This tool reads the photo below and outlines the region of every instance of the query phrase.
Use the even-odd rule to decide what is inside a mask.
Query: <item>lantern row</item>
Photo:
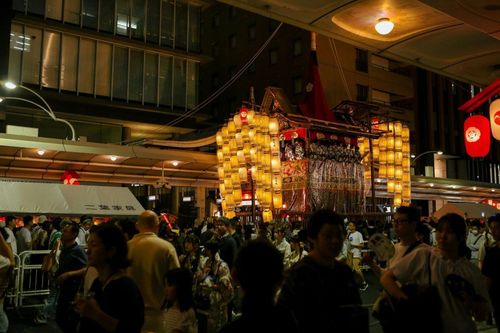
[[[281,190],[282,186],[281,165],[279,146],[279,123],[277,118],[266,114],[260,114],[242,107],[238,113],[226,123],[216,135],[218,164],[219,188],[222,199],[222,207],[224,216],[231,218],[235,216],[235,208],[242,202],[242,188],[252,180],[255,184],[253,194],[263,210],[263,219],[266,223],[272,220],[272,208],[278,209],[282,207],[282,195]]]
[[[385,133],[378,139],[372,139],[372,154],[370,154],[370,140],[361,137],[358,141],[358,145],[361,155],[364,156],[363,163],[365,166],[365,179],[371,179],[370,165],[371,161],[378,166],[378,173],[376,178],[385,179],[387,186],[387,191],[393,198],[393,206],[409,205],[411,201],[411,186],[410,163],[410,136],[409,128],[400,122],[387,122],[389,123],[378,124],[377,128]]]

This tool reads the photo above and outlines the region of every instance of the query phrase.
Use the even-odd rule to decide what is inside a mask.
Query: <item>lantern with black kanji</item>
[[[487,118],[481,115],[475,115],[466,119],[464,123],[464,140],[467,154],[471,157],[479,158],[484,157],[489,154],[490,146],[490,124]]]

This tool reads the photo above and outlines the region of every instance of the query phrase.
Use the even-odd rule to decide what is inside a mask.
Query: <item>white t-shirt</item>
[[[184,333],[196,333],[198,332],[196,316],[193,308],[186,311],[182,312],[176,307],[172,306],[165,311],[164,320],[165,327],[164,333],[170,333],[176,330],[180,331]]]
[[[387,265],[388,268],[391,268],[399,262],[405,256],[405,252],[408,250],[409,246],[407,245],[402,245],[401,243],[397,243],[394,245],[395,251],[394,256],[390,259],[388,260]],[[422,243],[418,245],[409,253],[423,249],[430,249],[430,246],[424,243]]]
[[[6,227],[5,226],[5,230],[9,236],[7,240],[5,241],[10,245],[13,252],[13,254],[17,254],[17,241],[13,232],[10,228]]]
[[[453,261],[442,257],[438,250],[429,247],[425,250],[413,251],[405,256],[390,269],[398,281],[403,284],[410,282],[416,283],[420,285],[428,285],[429,274],[428,269],[428,264],[430,261],[431,277],[431,284],[437,287],[442,302],[441,307],[441,315],[443,322],[443,333],[470,333],[477,332],[476,326],[472,319],[471,315],[463,302],[452,294],[445,283],[446,277],[450,274],[455,274],[461,276],[474,287],[475,293],[479,295],[489,302],[489,298],[485,279],[482,275],[477,267],[464,258]]]
[[[280,243],[275,243],[276,248],[283,254],[284,258],[284,260],[287,260],[291,253],[291,247],[289,243],[287,242],[285,238],[284,237]]]
[[[350,233],[348,237],[350,245],[351,245],[351,252],[353,256],[353,258],[361,258],[361,249],[355,247],[353,246],[358,246],[362,244],[364,242],[362,234],[358,231],[353,231],[355,232]]]
[[[27,229],[23,227],[19,230],[18,231],[16,236],[17,240],[17,245],[18,253],[22,253],[24,251],[31,250],[31,246],[28,246],[29,243],[30,245],[32,240],[31,233],[28,229]]]

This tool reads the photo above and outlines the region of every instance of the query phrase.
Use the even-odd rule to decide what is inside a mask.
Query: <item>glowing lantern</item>
[[[223,163],[224,159],[224,155],[222,150],[218,150],[217,153],[217,159],[219,163]]]
[[[475,115],[466,119],[464,125],[464,138],[466,149],[467,154],[472,157],[484,157],[489,154],[490,146],[490,125],[488,120],[486,117],[479,115]]]
[[[245,167],[241,167],[238,169],[239,175],[241,182],[247,182],[248,175],[247,173],[247,169]]]
[[[263,222],[269,223],[268,222],[272,221],[272,214],[271,210],[267,209],[265,210],[264,210],[262,214],[263,218]]]
[[[379,140],[379,144],[380,150],[385,150],[387,147],[387,138],[384,136],[382,136]]]
[[[380,151],[379,154],[379,162],[380,164],[384,164],[387,163],[387,152],[385,151]]]
[[[269,119],[269,133],[272,135],[277,135],[279,131],[279,122],[277,118],[273,117]]]
[[[409,140],[410,135],[410,131],[408,127],[407,126],[403,126],[401,135],[404,141],[405,140]]]
[[[500,99],[497,99],[491,103],[490,106],[489,111],[490,117],[491,131],[493,135],[493,136],[496,140],[500,140]]]
[[[400,136],[402,135],[402,123],[400,122],[394,122],[393,128],[394,126],[394,131],[395,135]]]
[[[231,219],[235,217],[235,213],[234,210],[228,210],[226,214],[225,215],[226,218]]]
[[[394,197],[394,206],[396,207],[401,206],[402,200],[402,198],[400,194],[396,194]]]
[[[234,200],[236,205],[239,205],[241,203],[242,199],[242,193],[241,188],[238,188],[233,190],[233,194]]]
[[[234,123],[237,129],[241,129],[242,125],[242,121],[240,113],[237,113],[233,118]]]
[[[281,208],[283,204],[282,200],[282,196],[281,192],[278,191],[273,193],[273,206],[275,209],[279,209]]]
[[[223,179],[224,177],[224,168],[222,167],[218,167],[218,173],[219,179]]]
[[[395,144],[395,150],[402,150],[402,138],[400,137],[396,137],[394,142]]]
[[[387,176],[387,168],[385,164],[380,164],[379,167],[379,172],[378,177],[381,178],[386,178]]]
[[[221,131],[218,131],[216,135],[216,142],[218,146],[222,146],[223,142],[223,138],[222,133]]]
[[[387,185],[387,192],[392,193],[395,191],[395,181],[393,180],[388,180]]]

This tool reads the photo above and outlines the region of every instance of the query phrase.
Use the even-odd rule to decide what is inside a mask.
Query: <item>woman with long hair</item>
[[[166,327],[165,333],[198,333],[197,322],[194,307],[192,290],[193,280],[191,272],[186,268],[179,268],[168,271],[167,275],[166,298],[165,329]]]
[[[104,332],[121,332],[140,333],[144,320],[144,306],[141,294],[134,281],[125,274],[125,269],[130,265],[127,256],[127,244],[124,236],[118,227],[111,223],[106,223],[91,229],[88,244],[88,264],[97,269],[98,277],[94,281],[87,295],[77,295],[75,306],[77,313],[81,316],[79,332],[97,333]]]
[[[437,245],[435,249],[424,247],[407,255],[382,275],[381,282],[387,292],[403,304],[415,304],[415,300],[404,286],[408,283],[413,283],[417,286],[425,286],[429,288],[435,288],[439,297],[434,298],[435,302],[424,299],[419,300],[423,304],[409,315],[411,319],[420,318],[417,312],[434,306],[441,300],[440,308],[441,322],[430,324],[430,314],[422,314],[427,320],[422,324],[426,326],[426,331],[435,332],[462,332],[466,333],[478,332],[473,318],[478,321],[484,320],[489,312],[489,299],[484,278],[478,269],[467,258],[469,251],[466,244],[467,227],[465,221],[461,216],[451,213],[443,216],[439,220],[436,232]],[[410,332],[418,326],[414,321],[401,321],[400,330]]]

